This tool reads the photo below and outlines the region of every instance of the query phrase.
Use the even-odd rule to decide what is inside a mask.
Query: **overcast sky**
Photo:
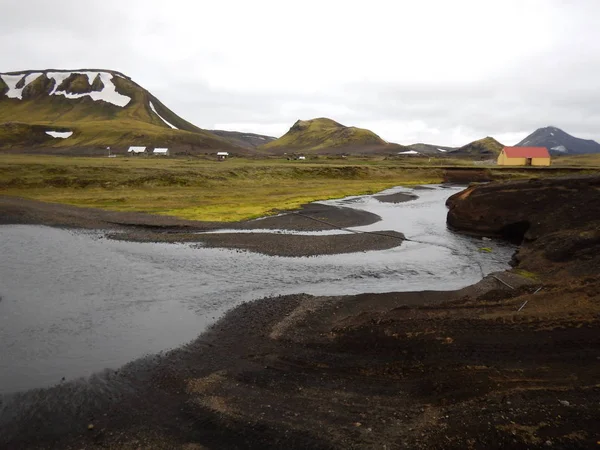
[[[512,145],[540,126],[553,125],[579,137],[600,139],[600,1],[594,0],[419,0],[339,0],[251,0],[100,0],[0,0],[0,70],[101,68],[119,70],[149,90],[177,114],[201,127],[255,132],[280,136],[298,119],[330,117],[344,124],[369,128],[387,140],[404,144],[422,142],[457,146],[488,135]]]

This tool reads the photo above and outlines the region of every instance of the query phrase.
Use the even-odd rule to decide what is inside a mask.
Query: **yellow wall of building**
[[[532,161],[532,166],[550,166],[551,164],[550,158],[533,158]]]
[[[527,158],[507,158],[504,152],[501,152],[498,158],[497,163],[498,165],[515,166],[527,166]],[[550,166],[551,163],[550,158],[532,158],[531,166]]]

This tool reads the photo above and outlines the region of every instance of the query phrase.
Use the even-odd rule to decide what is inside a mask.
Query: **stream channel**
[[[168,350],[191,341],[228,310],[243,302],[270,296],[298,293],[333,295],[379,292],[456,289],[478,282],[484,274],[506,269],[515,247],[506,243],[457,234],[447,229],[445,200],[461,187],[431,186],[425,189],[394,188],[383,193],[407,192],[417,194],[419,199],[397,204],[379,202],[374,196],[357,196],[322,203],[365,210],[381,216],[382,220],[372,225],[352,228],[357,231],[398,230],[411,239],[427,243],[405,242],[393,249],[359,253],[296,258],[267,256],[248,252],[209,248],[198,248],[197,244],[134,243],[106,239],[104,232],[61,229],[41,226],[15,225],[0,226],[0,395],[48,386],[90,375],[104,369],[115,369],[139,357]],[[337,230],[302,234],[344,233]],[[480,251],[483,246],[492,251]]]

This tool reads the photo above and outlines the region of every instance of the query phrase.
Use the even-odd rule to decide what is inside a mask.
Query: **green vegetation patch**
[[[67,93],[78,94],[90,93],[93,87],[90,85],[88,76],[85,74],[71,73],[59,86],[57,91],[66,91]]]
[[[482,139],[472,142],[458,149],[457,152],[463,154],[467,154],[475,157],[478,156],[485,156],[496,157],[500,154],[504,147],[505,146],[490,136]]]
[[[525,278],[530,279],[536,281],[538,280],[538,275],[532,272],[520,269],[512,269],[512,272]]]
[[[52,90],[55,84],[54,80],[49,78],[44,74],[43,74],[27,85],[23,90],[22,95],[23,99],[30,99],[39,97],[43,95],[49,94]]]
[[[306,121],[298,120],[285,135],[274,141],[259,147],[265,150],[272,150],[282,148],[291,149],[296,148],[305,151],[316,150],[328,148],[373,145],[386,145],[386,142],[370,130],[353,127],[347,127],[327,118],[321,118]]]
[[[440,169],[407,168],[383,165],[362,165],[318,164],[272,161],[229,160],[224,163],[194,159],[121,158],[89,158],[11,155],[0,155],[0,188],[3,194],[59,203],[121,211],[135,211],[176,216],[189,219],[213,221],[232,221],[265,216],[283,209],[292,209],[312,201],[376,192],[398,185],[415,185],[441,182],[442,174]]]

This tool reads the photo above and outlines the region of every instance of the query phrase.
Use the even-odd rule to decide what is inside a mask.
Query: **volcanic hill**
[[[0,73],[0,149],[46,149],[62,153],[86,154],[108,146],[123,151],[131,145],[170,147],[180,152],[192,152],[210,149],[240,149],[245,146],[197,127],[178,116],[148,91],[120,72],[108,70],[86,69],[82,70],[49,70]]]
[[[318,151],[322,152],[346,150],[356,152],[377,150],[395,147],[404,148],[395,144],[388,143],[370,130],[346,126],[327,118],[319,118],[310,120],[298,120],[285,135],[271,142],[261,146],[260,149],[274,153],[279,153],[287,150],[298,151]]]
[[[505,146],[490,136],[474,141],[455,150],[451,151],[451,155],[456,156],[463,156],[478,159],[493,159],[498,157],[504,147]]]

